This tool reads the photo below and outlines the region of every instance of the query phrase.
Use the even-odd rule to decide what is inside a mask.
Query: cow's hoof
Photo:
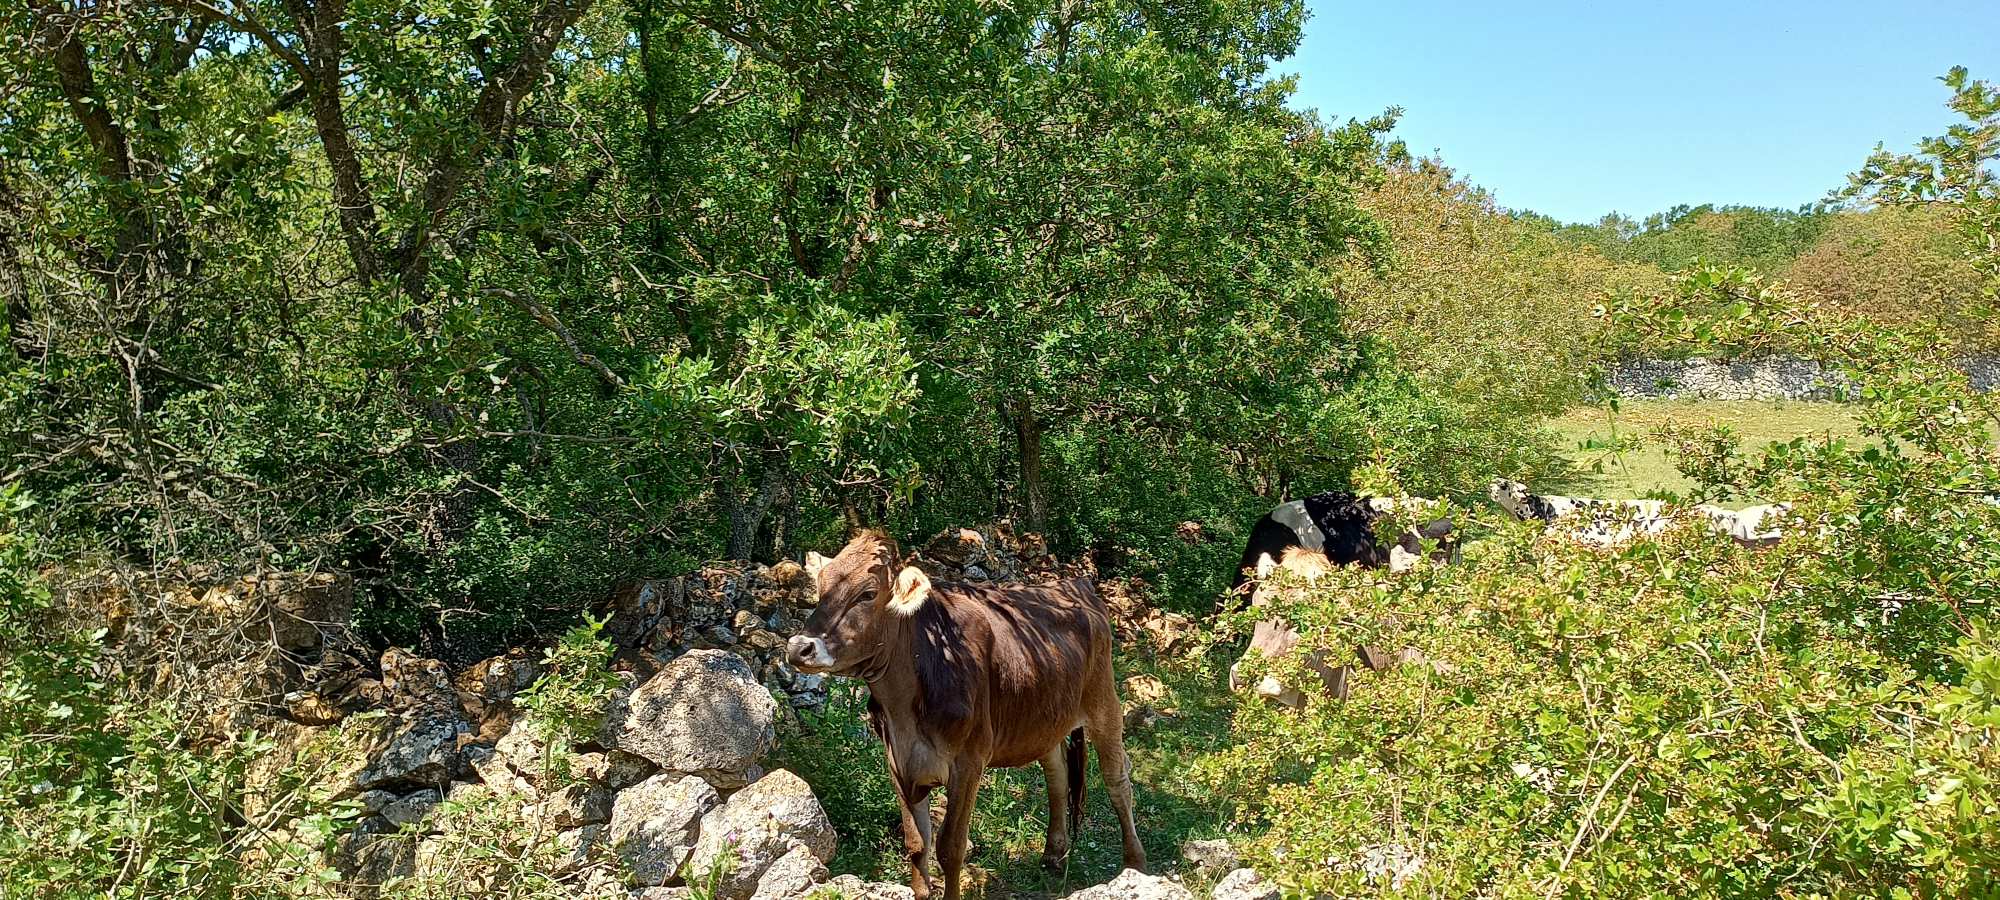
[[[1067,851],[1059,854],[1044,853],[1041,858],[1042,867],[1052,873],[1060,873],[1066,868],[1067,858]]]

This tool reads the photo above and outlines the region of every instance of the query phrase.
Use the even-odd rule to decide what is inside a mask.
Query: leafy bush
[[[544,652],[544,673],[518,698],[544,747],[543,771],[562,784],[570,780],[569,761],[574,745],[594,738],[603,723],[606,700],[620,682],[609,668],[613,646],[601,633],[606,620],[586,617],[585,622],[567,631],[558,642]]]
[[[1541,422],[1587,396],[1590,373],[1607,352],[1590,311],[1606,296],[1648,293],[1664,283],[1664,275],[1649,266],[1612,262],[1547,233],[1544,224],[1497,209],[1492,198],[1431,159],[1391,167],[1362,197],[1363,206],[1387,229],[1394,252],[1393,264],[1380,272],[1354,259],[1333,268],[1353,328],[1387,348],[1372,378],[1350,391],[1348,405],[1368,414],[1322,423],[1313,433],[1329,437],[1361,432],[1365,446],[1345,454],[1353,464],[1368,459],[1375,447],[1390,454],[1408,489],[1423,493],[1462,495],[1478,489],[1496,473],[1534,474],[1554,456],[1550,437],[1540,431]]]
[[[1596,249],[1607,259],[1652,266],[1664,273],[1678,272],[1700,264],[1746,267],[1768,275],[1780,273],[1821,238],[1835,212],[1821,204],[1793,210],[1755,207],[1683,204],[1638,221],[1614,212],[1591,224],[1562,225],[1537,216],[1547,228],[1578,244]]]
[[[1365,673],[1346,702],[1315,702],[1299,714],[1251,705],[1237,715],[1238,748],[1202,762],[1217,792],[1238,801],[1245,823],[1269,829],[1254,845],[1261,864],[1300,892],[1468,896],[1841,896],[1897,889],[1919,896],[1982,896],[2000,857],[2000,785],[1993,782],[1997,736],[1983,680],[1936,681],[1852,638],[1847,622],[1830,621],[1795,575],[1812,555],[1784,547],[1767,559],[1694,529],[1611,553],[1591,552],[1514,525],[1470,552],[1463,568],[1431,569],[1379,586],[1360,573],[1342,573],[1286,608],[1329,652],[1345,653],[1358,643],[1417,647],[1448,670],[1409,665],[1378,677]],[[1954,651],[1966,670],[1990,672],[2000,653],[1989,632],[1978,631]]]
[[[82,632],[54,611],[32,540],[19,523],[31,505],[14,484],[0,488],[0,895],[28,897],[230,897],[239,873],[238,854],[259,841],[238,827],[237,796],[247,763],[261,748],[257,734],[228,736],[220,746],[205,743],[189,729],[198,718],[176,704],[149,701],[133,694],[101,651],[103,632]]]
[[[1792,289],[1886,323],[1928,322],[1947,334],[1957,346],[1972,351],[2000,345],[2000,324],[1980,312],[1980,275],[1965,254],[1955,227],[1957,213],[1950,208],[1882,206],[1862,211],[1848,211],[1833,215],[1823,237],[1781,273]]]
[[[548,820],[506,793],[481,787],[461,791],[440,803],[425,821],[408,826],[406,831],[434,830],[438,833],[423,839],[421,863],[413,874],[389,880],[380,893],[385,900],[470,900],[501,895],[522,900],[562,900],[593,895],[578,888],[608,875],[609,864],[601,857],[587,860],[576,844],[567,844]],[[390,839],[416,840],[415,834]]]

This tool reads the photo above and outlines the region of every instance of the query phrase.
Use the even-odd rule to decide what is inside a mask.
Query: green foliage
[[[1770,275],[1782,272],[1821,238],[1834,212],[1822,205],[1790,210],[1770,208],[1702,204],[1697,206],[1682,205],[1648,216],[1642,223],[1613,212],[1596,223],[1563,225],[1541,216],[1530,216],[1539,224],[1578,245],[1594,248],[1607,259],[1650,266],[1671,274],[1699,264],[1747,267]]]
[[[1604,355],[1590,310],[1607,295],[1628,296],[1650,291],[1665,279],[1645,266],[1611,262],[1548,235],[1537,222],[1497,210],[1490,196],[1460,180],[1435,161],[1394,166],[1362,196],[1363,206],[1388,230],[1395,257],[1385,269],[1350,259],[1334,269],[1354,329],[1387,347],[1386,360],[1344,398],[1349,414],[1314,424],[1315,436],[1348,436],[1338,455],[1357,462],[1382,451],[1407,488],[1422,493],[1461,495],[1479,490],[1496,473],[1540,474],[1555,454],[1539,423],[1581,400],[1590,386],[1585,376]]]
[[[606,620],[586,617],[584,623],[570,629],[544,653],[542,675],[518,697],[544,746],[543,772],[560,785],[571,781],[569,762],[575,745],[594,738],[601,727],[607,698],[620,682],[609,668],[613,651],[612,643],[600,634]]]
[[[1239,712],[1234,731],[1240,746],[1201,763],[1216,791],[1238,801],[1245,824],[1270,830],[1256,845],[1261,863],[1298,891],[1400,895],[1841,896],[1900,888],[1921,896],[1978,896],[1990,890],[2000,798],[1990,777],[1994,731],[1973,717],[1940,713],[1959,692],[1855,641],[1794,579],[1812,557],[1785,549],[1781,560],[1760,559],[1694,529],[1604,555],[1510,526],[1457,569],[1429,569],[1381,587],[1355,574],[1298,594],[1284,612],[1310,624],[1319,647],[1340,654],[1357,643],[1417,647],[1448,670],[1412,665],[1378,676],[1364,672],[1347,702],[1316,702],[1299,714],[1252,705]],[[1999,647],[1972,637],[1958,653],[1987,667]]]
[[[1319,651],[1346,655],[1355,644],[1417,648],[1441,666],[1410,665],[1361,682],[1347,702],[1315,702],[1299,714],[1253,705],[1238,713],[1235,748],[1202,761],[1212,785],[1233,798],[1244,823],[1269,829],[1258,843],[1264,865],[1299,892],[1525,896],[1990,896],[2000,851],[2000,803],[1992,693],[2000,652],[1989,623],[2000,596],[2000,554],[1989,537],[2000,527],[2000,459],[1990,427],[2000,416],[1993,397],[1971,391],[1935,330],[1890,327],[1770,283],[1746,268],[1699,267],[1675,278],[1671,293],[1614,306],[1615,327],[1659,345],[1807,352],[1857,381],[1862,441],[1793,439],[1747,457],[1726,432],[1682,432],[1677,440],[1694,498],[1738,495],[1791,501],[1781,543],[1769,550],[1744,549],[1693,524],[1610,551],[1588,550],[1535,524],[1504,524],[1459,567],[1426,567],[1387,582],[1344,570],[1313,586],[1277,579],[1275,612],[1304,628]],[[1268,664],[1295,680],[1303,676],[1297,656]]]
[[[1949,207],[1961,238],[1963,255],[1982,280],[1980,290],[1984,303],[1975,312],[1990,319],[2000,312],[2000,178],[1993,164],[2000,156],[2000,87],[1972,77],[1965,67],[1955,67],[1940,79],[1954,93],[1948,105],[1964,119],[1950,126],[1945,134],[1923,139],[1916,154],[1893,154],[1878,146],[1860,171],[1851,176],[1847,195],[1903,208],[1937,203]]]
[[[188,711],[166,704],[135,701],[101,658],[101,633],[82,633],[52,610],[48,588],[35,570],[41,561],[20,519],[32,506],[15,485],[0,487],[0,895],[30,897],[229,897],[239,869],[238,854],[257,841],[234,826],[235,798],[246,764],[261,748],[257,734],[232,736],[221,746],[201,745],[190,731]]]
[[[582,887],[607,864],[600,860],[586,860],[574,845],[566,846],[548,821],[506,794],[481,787],[457,791],[455,797],[442,801],[419,827],[439,832],[423,839],[424,862],[414,874],[393,879],[382,887],[381,896],[387,900],[473,900],[498,894],[523,900],[564,900],[578,896]],[[393,836],[385,840],[417,840],[414,834]]]
[[[1951,207],[1882,205],[1866,210],[1841,212],[1833,216],[1822,238],[1782,274],[1791,289],[1818,297],[1826,302],[1886,323],[1923,322],[1944,332],[1962,349],[1977,350],[2000,346],[2000,323],[1984,312],[1981,275],[1966,253],[1958,227],[1961,216]]]
[[[1293,487],[1338,482],[1363,440],[1329,449],[1313,429],[1361,431],[1386,409],[1343,396],[1371,353],[1349,333],[1323,266],[1349,252],[1379,255],[1385,237],[1354,201],[1390,118],[1331,125],[1287,108],[1289,83],[1266,70],[1297,43],[1304,9],[1278,0],[1218,0],[1197,6],[1035,4],[998,11],[942,0],[884,0],[830,18],[815,4],[738,9],[550,0],[439,6],[389,2],[321,23],[320,8],[254,1],[131,8],[8,7],[0,110],[0,274],[10,351],[0,402],[0,449],[45,504],[39,526],[70,550],[99,547],[143,566],[175,560],[337,567],[359,575],[366,631],[465,663],[516,637],[564,628],[620,574],[683,568],[696,559],[788,556],[857,522],[915,530],[1013,515],[1067,549],[1128,537],[1165,565],[1173,528],[1189,516],[1231,518]],[[1117,500],[1144,495],[1157,508],[1128,518]],[[1162,454],[1183,479],[1157,478]]]

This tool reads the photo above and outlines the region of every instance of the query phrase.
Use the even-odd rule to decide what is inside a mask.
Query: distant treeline
[[[1936,324],[1970,349],[1992,348],[2000,338],[1991,317],[1978,314],[1981,280],[1956,230],[1961,212],[1940,206],[1855,206],[1823,202],[1793,209],[1705,204],[1680,206],[1636,220],[1615,212],[1591,224],[1566,224],[1533,212],[1515,214],[1577,246],[1592,248],[1609,260],[1649,265],[1671,274],[1702,263],[1749,268],[1820,300],[1886,322]]]

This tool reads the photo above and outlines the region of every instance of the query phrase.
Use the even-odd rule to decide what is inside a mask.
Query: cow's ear
[[[897,615],[906,617],[914,614],[928,599],[932,584],[926,574],[913,566],[906,566],[896,575],[888,605],[889,610]]]
[[[805,558],[804,571],[817,583],[819,574],[831,560],[827,557],[813,551],[808,551]]]
[[[1261,580],[1267,578],[1276,567],[1276,563],[1269,553],[1261,553],[1255,568],[1256,577]]]

